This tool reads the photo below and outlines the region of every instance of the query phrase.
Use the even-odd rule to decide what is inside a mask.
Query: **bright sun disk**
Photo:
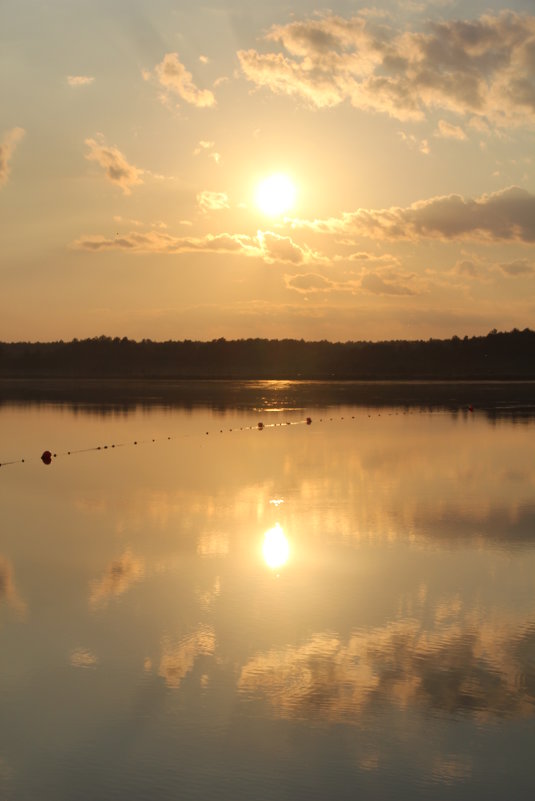
[[[276,524],[273,528],[267,531],[264,536],[264,541],[262,549],[264,559],[269,568],[274,569],[281,567],[288,561],[289,553],[289,543],[280,525]]]
[[[258,207],[264,214],[271,216],[277,216],[285,213],[295,206],[296,190],[295,186],[289,177],[284,174],[278,173],[265,178],[258,186],[255,195],[255,200]]]

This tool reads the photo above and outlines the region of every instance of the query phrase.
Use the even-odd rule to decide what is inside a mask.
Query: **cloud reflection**
[[[26,604],[21,598],[16,588],[13,576],[13,568],[11,563],[7,558],[0,554],[0,604],[4,601],[14,612],[21,616],[25,615],[26,609]]]
[[[432,777],[441,784],[450,784],[470,778],[472,771],[472,761],[470,757],[466,756],[444,754],[446,755],[438,755],[434,758],[432,768]]]
[[[94,609],[106,606],[111,598],[120,596],[126,592],[131,585],[142,580],[145,574],[145,563],[143,559],[134,557],[128,549],[119,559],[111,562],[101,579],[92,583],[89,604]]]
[[[70,663],[73,667],[80,668],[94,668],[98,663],[98,657],[88,649],[80,647],[73,650],[70,655]]]
[[[215,636],[211,627],[203,626],[183,639],[178,644],[174,644],[168,640],[164,640],[162,647],[162,654],[157,674],[164,679],[167,686],[174,689],[178,688],[186,675],[192,671],[196,661],[201,656],[213,656],[215,648]]]
[[[288,719],[319,719],[330,722],[358,723],[363,714],[377,704],[386,702],[400,709],[419,708],[449,715],[461,715],[483,720],[497,716],[532,717],[535,711],[535,622],[531,622],[512,633],[510,627],[476,623],[463,627],[456,623],[431,631],[423,631],[418,620],[408,620],[354,633],[346,640],[327,632],[315,634],[303,645],[257,654],[243,668],[237,684],[240,692],[252,699],[266,699],[276,716]]]

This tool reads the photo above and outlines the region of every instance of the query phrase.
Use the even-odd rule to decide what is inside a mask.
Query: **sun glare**
[[[273,528],[269,529],[265,534],[262,550],[264,560],[269,568],[274,569],[281,567],[287,562],[289,555],[289,543],[280,525],[276,524]]]
[[[255,195],[256,204],[261,212],[269,216],[278,216],[287,212],[294,206],[296,195],[296,190],[295,186],[289,177],[284,174],[274,174],[264,179],[258,186]]]

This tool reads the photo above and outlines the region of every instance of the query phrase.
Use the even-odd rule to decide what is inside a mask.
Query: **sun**
[[[294,206],[296,197],[296,187],[290,178],[286,174],[278,173],[270,176],[261,181],[256,190],[255,197],[256,204],[261,212],[269,216],[279,216],[289,211]]]
[[[277,523],[274,527],[265,532],[262,551],[264,559],[268,567],[272,569],[277,569],[281,567],[288,561],[290,548],[288,541],[281,526]]]

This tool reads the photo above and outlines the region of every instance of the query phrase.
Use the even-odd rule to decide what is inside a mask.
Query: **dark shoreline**
[[[94,378],[0,378],[0,405],[39,405],[43,404],[66,405],[74,409],[91,408],[96,411],[128,411],[138,407],[196,408],[201,406],[223,411],[234,409],[311,409],[350,405],[379,408],[383,407],[441,409],[457,412],[483,411],[491,417],[512,416],[535,417],[535,380],[519,381],[497,380],[378,380],[374,381],[346,380],[313,381],[307,380],[161,379],[144,380],[125,378],[106,379]]]

